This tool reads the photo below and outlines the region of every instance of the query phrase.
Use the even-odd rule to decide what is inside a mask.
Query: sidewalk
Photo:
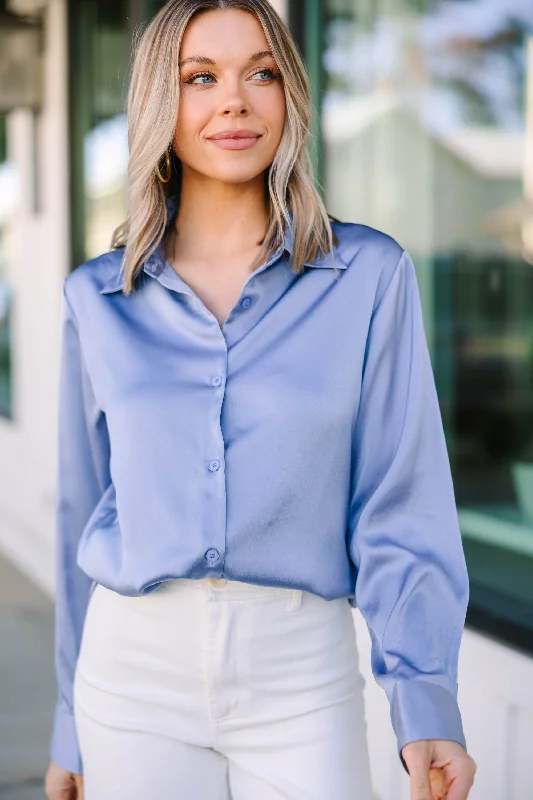
[[[48,749],[56,692],[53,656],[54,617],[53,606],[49,599],[12,565],[0,556],[0,678],[0,800],[41,800],[45,799],[44,778],[49,762]]]

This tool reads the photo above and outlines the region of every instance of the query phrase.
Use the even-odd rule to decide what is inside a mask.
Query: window
[[[533,6],[525,4],[511,12],[503,0],[466,0],[462,2],[393,0],[385,5],[347,0],[323,0],[321,25],[323,29],[321,120],[324,186],[328,211],[339,219],[367,224],[391,234],[411,252],[417,269],[426,326],[452,466],[460,522],[471,582],[471,599],[467,622],[533,653],[533,52]]]
[[[72,268],[86,260],[109,250],[113,231],[127,216],[126,175],[128,158],[126,107],[131,48],[133,31],[137,24],[155,13],[164,3],[157,0],[115,0],[111,3],[106,0],[72,0],[69,4],[70,101],[72,216]]]
[[[109,249],[113,230],[126,216],[125,182],[127,155],[125,112],[126,75],[128,64],[130,34],[127,25],[127,4],[120,0],[108,4],[100,0],[75,0],[69,4],[70,72],[71,169],[72,175],[72,243],[74,266]]]

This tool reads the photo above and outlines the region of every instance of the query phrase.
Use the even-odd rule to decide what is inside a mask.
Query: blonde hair
[[[237,9],[253,13],[261,24],[282,77],[286,104],[285,124],[279,147],[264,177],[269,199],[269,225],[256,260],[258,265],[264,262],[283,240],[284,228],[291,214],[292,243],[291,268],[296,273],[302,272],[305,262],[315,259],[319,251],[333,255],[333,246],[338,244],[325,207],[316,188],[308,148],[310,117],[309,79],[295,43],[287,26],[267,0],[170,0],[159,11],[143,31],[137,33],[134,40],[133,58],[127,108],[129,157],[128,166],[128,219],[114,231],[111,247],[125,247],[122,267],[124,274],[123,292],[127,294],[134,290],[136,274],[159,246],[167,226],[166,196],[175,190],[176,172],[179,168],[179,161],[172,150],[173,181],[164,185],[156,176],[156,166],[165,173],[164,156],[173,140],[179,106],[179,50],[186,26],[195,14],[214,10]]]

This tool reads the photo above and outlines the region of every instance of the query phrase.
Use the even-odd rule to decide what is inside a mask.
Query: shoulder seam
[[[397,273],[404,258],[407,254],[405,249],[403,247],[398,261],[393,270],[385,288],[382,292],[380,297],[375,306],[372,312],[372,318],[379,308],[394,278]]]
[[[66,284],[68,279],[72,273],[70,273],[63,280],[62,292],[67,306],[70,312],[71,318],[79,334],[79,326],[77,316],[72,305],[72,303],[68,296]]]

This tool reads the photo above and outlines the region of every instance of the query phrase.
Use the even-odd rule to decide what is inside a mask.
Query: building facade
[[[390,233],[412,254],[417,270],[427,332],[446,433],[472,590],[459,670],[459,697],[469,749],[479,765],[472,800],[531,800],[533,780],[528,761],[533,724],[533,8],[528,0],[434,0],[388,0],[386,4],[362,0],[286,0],[277,4],[292,28],[311,75],[313,96],[312,157],[329,212],[341,220],[362,222]],[[0,3],[0,52],[8,53],[1,36],[10,28],[10,46],[17,50],[13,21],[35,24],[40,36],[34,56],[38,78],[35,97],[17,106],[7,101],[10,60],[0,55],[0,549],[53,597],[56,427],[60,296],[63,277],[83,261],[108,249],[112,231],[125,217],[126,141],[125,99],[133,29],[158,9],[159,0],[6,0]],[[367,717],[375,794],[379,800],[409,800],[409,784],[398,760],[385,697],[370,673],[370,638],[358,611],[353,614],[366,682]]]

